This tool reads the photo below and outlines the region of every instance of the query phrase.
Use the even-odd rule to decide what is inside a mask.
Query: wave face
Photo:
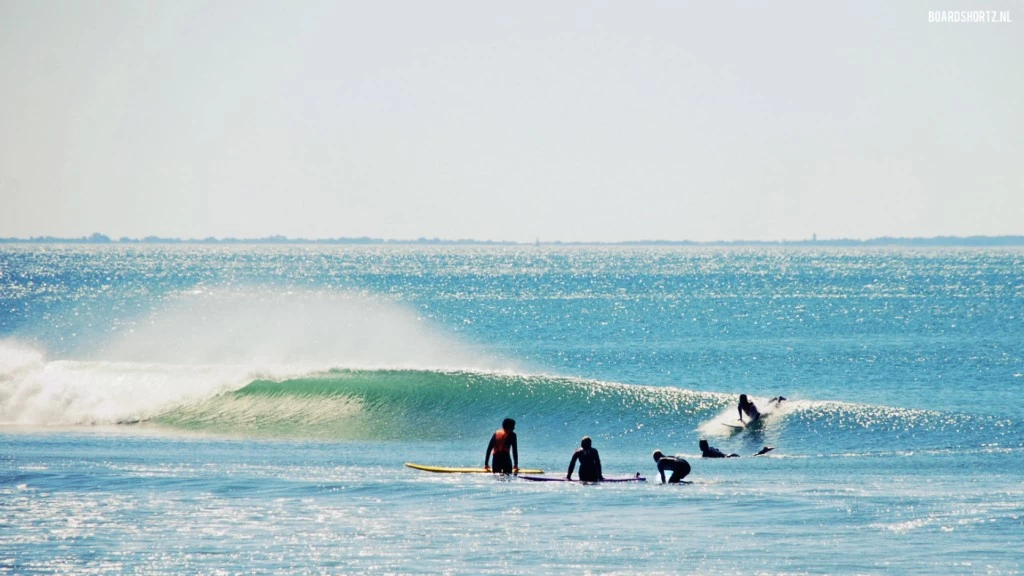
[[[676,445],[691,450],[696,434],[735,446],[738,440],[752,448],[782,440],[806,453],[973,449],[1016,444],[1024,427],[1019,421],[990,416],[794,398],[767,414],[762,425],[738,435],[723,424],[736,420],[735,395],[663,386],[650,386],[495,370],[399,369],[345,369],[312,370],[285,366],[257,368],[246,364],[201,364],[183,365],[137,362],[46,360],[43,353],[24,344],[0,341],[0,425],[35,426],[65,426],[135,424],[165,430],[218,435],[345,440],[406,440],[478,441],[508,416],[518,420],[518,430],[540,445],[565,446],[587,433],[604,446],[646,450],[652,445]],[[767,399],[751,397],[761,406]]]
[[[723,401],[720,395],[669,388],[638,386],[558,377],[460,371],[388,370],[335,370],[284,380],[257,380],[238,390],[172,409],[152,419],[158,424],[194,430],[268,435],[393,439],[477,437],[507,415],[536,431],[582,427],[597,419],[626,431],[643,429],[646,421],[668,420],[682,413],[688,417],[717,408]]]
[[[181,405],[155,416],[151,423],[183,430],[230,434],[347,439],[410,440],[478,440],[507,416],[516,418],[519,432],[529,435],[531,441],[554,445],[575,441],[581,434],[591,434],[605,445],[628,447],[677,440],[691,443],[695,429],[708,438],[733,436],[732,430],[721,424],[736,418],[734,396],[668,387],[654,387],[549,376],[457,371],[383,370],[332,370],[327,372],[280,380],[262,379],[202,401]],[[791,446],[803,445],[811,452],[977,448],[1020,433],[1020,423],[990,417],[844,403],[800,400],[786,402],[765,417],[763,425],[745,432],[742,441],[755,445],[785,436]]]

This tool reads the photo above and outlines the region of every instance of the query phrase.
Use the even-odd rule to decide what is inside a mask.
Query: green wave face
[[[476,437],[484,430],[497,427],[503,418],[512,417],[532,430],[560,430],[594,424],[596,420],[614,428],[643,429],[646,422],[694,416],[723,407],[728,401],[726,396],[666,388],[645,387],[565,378],[484,373],[401,370],[336,370],[282,381],[257,380],[240,389],[164,412],[151,421],[160,425],[187,430],[231,434],[349,439],[432,439]]]
[[[193,432],[246,436],[348,440],[477,440],[498,427],[505,416],[518,420],[517,430],[539,444],[566,447],[587,433],[605,446],[679,446],[678,450],[693,450],[699,437],[717,438],[717,442],[746,445],[747,449],[783,442],[794,448],[825,444],[838,453],[867,445],[870,450],[960,449],[948,446],[948,430],[956,429],[964,447],[996,445],[1019,434],[1023,423],[980,416],[823,401],[788,401],[766,416],[760,425],[734,436],[735,430],[722,425],[736,420],[735,395],[547,376],[532,376],[498,373],[409,370],[334,370],[298,378],[254,381],[240,389],[167,410],[148,423]]]

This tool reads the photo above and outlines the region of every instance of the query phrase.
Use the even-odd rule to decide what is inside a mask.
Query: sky
[[[563,2],[395,1],[0,0],[0,237],[62,236],[160,237],[429,238],[512,241],[779,240],[1024,234],[1024,7],[1013,1],[713,2],[656,1],[616,2],[569,0]],[[928,20],[936,9],[1008,11],[1011,22],[936,23]]]

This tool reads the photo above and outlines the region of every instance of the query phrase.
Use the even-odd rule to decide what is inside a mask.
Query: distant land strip
[[[290,238],[278,235],[259,238],[218,238],[186,239],[149,236],[140,239],[123,237],[116,240],[98,232],[89,236],[74,238],[66,238],[47,236],[24,238],[0,238],[0,244],[74,244],[123,245],[152,244],[215,245],[409,245],[442,246],[465,245],[494,246],[731,246],[760,246],[841,247],[874,246],[941,247],[987,247],[1024,246],[1024,236],[986,236],[882,237],[864,240],[850,239],[816,239],[765,241],[743,240],[728,241],[646,240],[609,242],[561,241],[543,241],[527,242],[429,238],[407,239],[386,239],[366,237],[346,237],[322,239]]]

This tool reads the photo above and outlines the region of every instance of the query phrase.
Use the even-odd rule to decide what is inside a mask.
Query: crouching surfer
[[[666,456],[659,450],[653,451],[653,458],[657,465],[657,468],[660,474],[662,484],[666,483],[666,470],[671,471],[671,475],[667,481],[669,483],[680,483],[691,472],[691,466],[686,460],[678,457]]]
[[[570,461],[566,478],[570,481],[577,462],[578,460],[580,465],[579,474],[579,480],[582,482],[596,482],[604,480],[602,473],[600,457],[597,450],[592,447],[592,442],[590,436],[584,436],[581,441],[581,447],[576,450],[573,454]]]
[[[506,474],[518,474],[518,459],[517,436],[514,430],[516,423],[514,419],[507,418],[502,422],[502,427],[493,434],[489,442],[485,456],[485,470]],[[491,466],[488,465],[491,459]]]
[[[744,423],[744,414],[750,423],[758,421],[762,415],[755,404],[749,400],[746,394],[741,394],[739,398],[739,402],[737,407],[740,421]],[[769,404],[777,408],[786,398],[782,396],[777,396],[768,401]]]

